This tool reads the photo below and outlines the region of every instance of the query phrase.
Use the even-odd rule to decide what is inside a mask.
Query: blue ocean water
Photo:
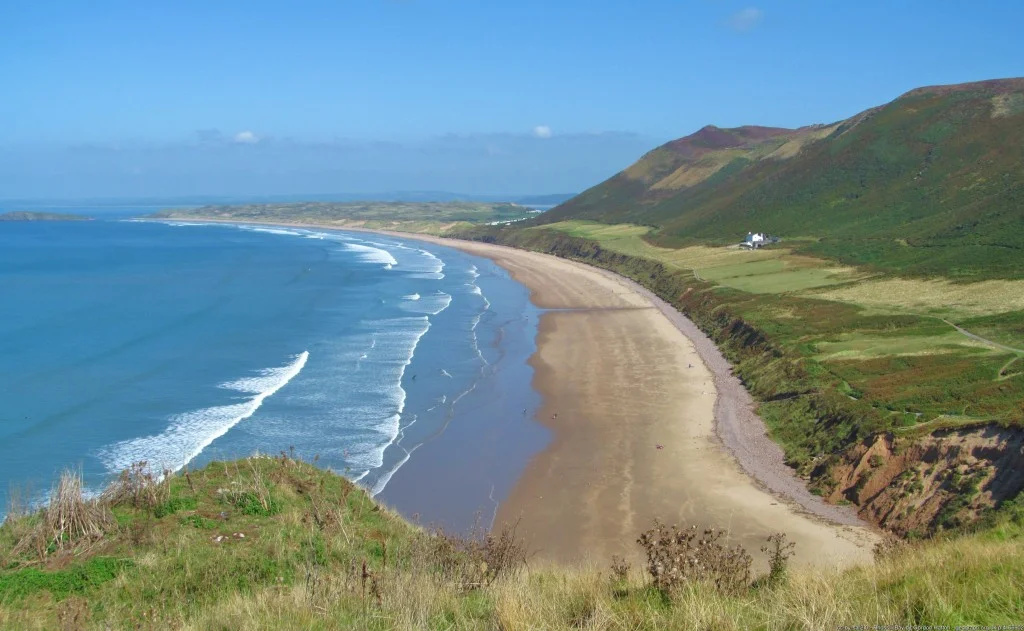
[[[546,441],[545,432],[528,420],[540,400],[530,386],[532,372],[525,360],[532,351],[537,317],[526,290],[490,261],[436,245],[369,234],[268,227],[104,220],[88,222],[0,223],[0,498],[6,508],[9,488],[42,498],[62,467],[80,467],[90,488],[97,489],[131,462],[146,461],[154,469],[199,466],[210,460],[289,450],[357,480],[376,495],[382,491],[421,444],[442,437],[450,424],[492,425],[515,440],[503,441],[468,474],[480,482],[463,504],[433,517],[439,522],[463,526],[469,512],[502,495],[527,458]]]

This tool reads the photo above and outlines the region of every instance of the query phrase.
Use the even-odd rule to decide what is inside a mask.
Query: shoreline
[[[310,223],[188,219],[182,221],[258,224],[371,233],[438,244],[492,260],[529,289],[533,304],[551,310],[540,315],[536,352],[529,362],[535,369],[534,386],[544,399],[536,420],[553,432],[553,440],[530,463],[498,510],[498,524],[520,523],[520,532],[543,557],[558,560],[598,559],[605,563],[613,553],[636,559],[634,539],[658,517],[664,521],[729,528],[748,550],[756,551],[768,533],[784,531],[797,543],[797,563],[831,565],[870,560],[870,547],[878,536],[848,508],[831,505],[810,494],[803,482],[783,463],[782,449],[767,436],[763,423],[754,412],[754,402],[714,343],[682,314],[639,284],[606,270],[549,255],[489,244],[419,234]]]

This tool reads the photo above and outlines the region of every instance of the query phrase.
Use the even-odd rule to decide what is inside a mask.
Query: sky
[[[443,189],[470,194],[533,194],[580,191],[614,174],[659,144],[711,124],[724,127],[752,124],[791,127],[839,120],[921,86],[1024,75],[1024,1],[898,0],[476,0],[190,1],[161,2],[2,0],[0,4],[0,199],[140,196],[321,194]]]

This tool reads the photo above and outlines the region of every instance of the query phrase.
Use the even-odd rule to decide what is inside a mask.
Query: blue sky
[[[579,190],[607,177],[661,142],[693,132],[705,124],[795,126],[841,119],[919,86],[1024,75],[1023,2],[767,0],[336,0],[329,2],[188,2],[60,2],[11,0],[0,5],[0,198],[217,194],[284,194],[440,189],[479,193],[541,193]]]

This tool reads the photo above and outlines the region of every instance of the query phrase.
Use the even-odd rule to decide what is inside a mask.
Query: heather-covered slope
[[[837,123],[791,130],[757,127],[722,129],[711,126],[651,151],[630,168],[547,213],[541,222],[586,219],[609,223],[633,223],[659,227],[654,242],[673,246],[693,242],[734,243],[749,231],[766,231],[788,240],[803,239],[802,251],[886,271],[967,279],[1024,277],[1024,166],[1024,78],[915,89],[889,103]]]

